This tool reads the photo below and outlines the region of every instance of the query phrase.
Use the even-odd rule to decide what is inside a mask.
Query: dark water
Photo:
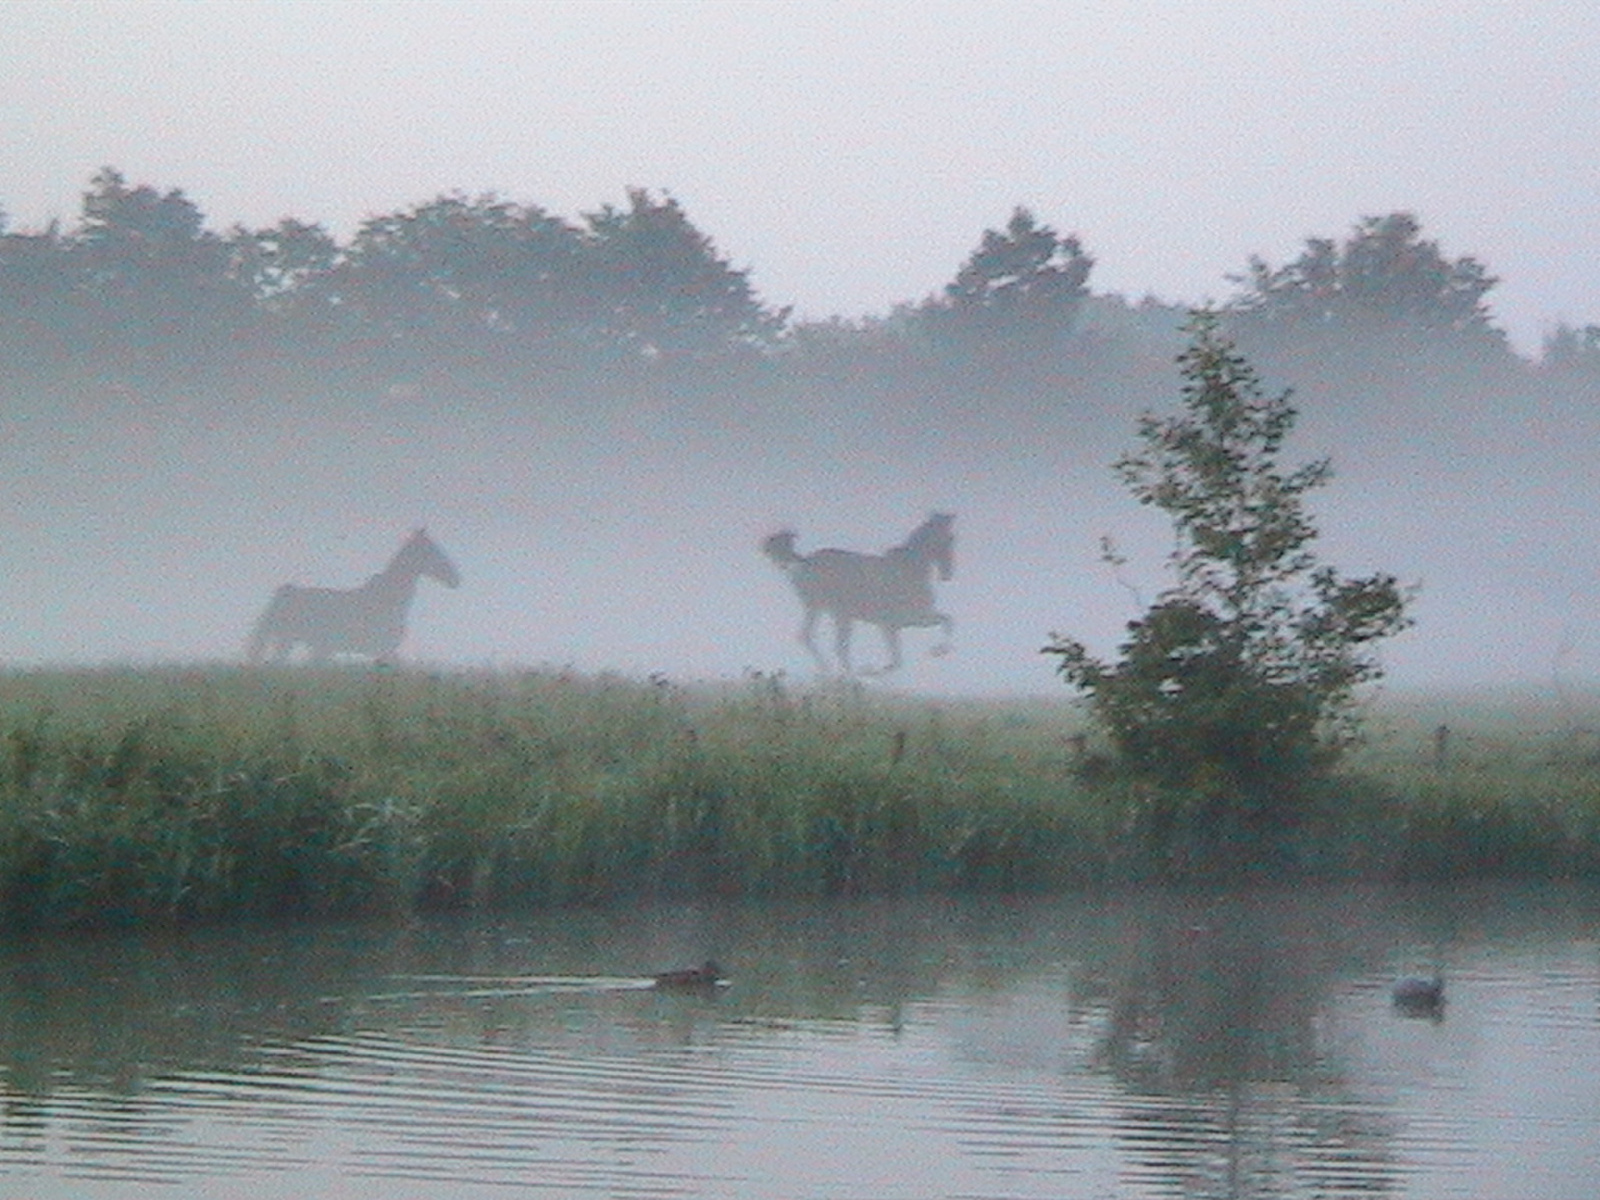
[[[1302,891],[1222,895],[1148,892],[1062,899],[697,906],[380,926],[214,930],[150,937],[54,938],[0,948],[0,1197],[438,1197],[532,1195],[887,1198],[906,1197],[1593,1197],[1600,1181],[1600,892],[1588,888]],[[714,992],[666,993],[642,987],[640,976],[713,956],[723,961],[732,985]],[[1439,968],[1447,981],[1443,1012],[1406,1017],[1390,1005],[1392,981]]]

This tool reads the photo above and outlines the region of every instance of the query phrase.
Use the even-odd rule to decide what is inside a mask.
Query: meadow
[[[418,671],[200,666],[0,672],[0,926],[9,930],[615,902],[642,896],[844,895],[925,891],[1049,891],[1137,882],[1169,872],[1137,836],[1146,795],[1115,776],[1065,687],[1059,700],[930,699],[843,683],[802,685],[770,674],[710,685],[550,671]],[[1380,694],[1367,717],[1368,740],[1324,786],[1297,836],[1293,868],[1309,875],[1404,880],[1468,877],[1600,877],[1600,697]]]

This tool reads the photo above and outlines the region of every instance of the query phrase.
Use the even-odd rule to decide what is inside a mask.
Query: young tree
[[[1165,853],[1185,834],[1199,844],[1256,843],[1293,826],[1307,782],[1329,769],[1354,732],[1353,689],[1382,675],[1371,645],[1407,626],[1406,597],[1392,574],[1346,579],[1318,561],[1311,547],[1318,530],[1304,509],[1304,496],[1330,477],[1327,459],[1285,470],[1278,457],[1296,417],[1287,395],[1266,396],[1253,368],[1220,333],[1217,314],[1201,311],[1190,321],[1191,344],[1178,360],[1184,380],[1181,413],[1171,417],[1143,416],[1138,427],[1145,448],[1120,460],[1115,468],[1138,500],[1171,516],[1176,540],[1170,563],[1176,580],[1129,629],[1120,662],[1104,664],[1076,640],[1054,634],[1044,651],[1059,657],[1058,669],[1070,684],[1088,692],[1093,714],[1109,734],[1127,774],[1157,784],[1153,833]]]

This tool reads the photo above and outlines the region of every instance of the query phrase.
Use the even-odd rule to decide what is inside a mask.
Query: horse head
[[[792,564],[800,560],[802,556],[795,549],[797,534],[794,530],[785,529],[768,536],[761,543],[762,553],[781,566]]]
[[[461,582],[459,572],[455,565],[437,544],[431,538],[424,527],[414,530],[396,557],[391,567],[401,567],[419,576],[426,576],[450,588],[457,588]]]
[[[947,582],[952,578],[954,566],[954,539],[953,528],[954,514],[935,512],[907,539],[906,548],[914,552],[924,561],[933,564],[940,581]]]

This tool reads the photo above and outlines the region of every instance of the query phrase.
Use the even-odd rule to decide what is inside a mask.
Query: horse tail
[[[791,571],[808,560],[796,551],[795,546],[797,535],[793,530],[783,530],[766,537],[761,544],[762,552],[777,565],[786,571]]]
[[[246,662],[253,663],[261,661],[269,642],[273,627],[288,599],[290,593],[294,590],[293,585],[285,584],[276,589],[272,597],[252,627],[245,651]]]
[[[266,646],[266,632],[264,626],[264,613],[262,618],[258,618],[252,629],[245,648],[245,662],[252,664],[261,662]]]

